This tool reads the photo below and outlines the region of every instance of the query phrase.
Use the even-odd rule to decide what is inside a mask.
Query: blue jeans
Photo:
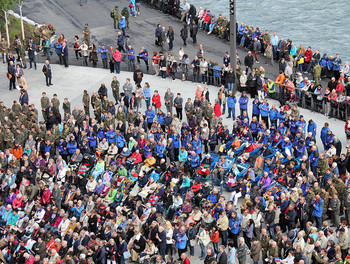
[[[120,74],[120,62],[115,62],[115,70],[117,74]]]
[[[229,108],[228,106],[228,118],[231,118],[231,114],[232,112],[232,117],[234,121],[235,119],[235,109],[233,108]]]
[[[234,83],[227,83],[228,89],[228,91],[232,91],[234,86]]]
[[[226,114],[225,113],[226,108],[226,104],[222,104],[222,115]]]
[[[240,44],[242,46],[244,46],[245,42],[245,36],[243,35],[241,39]]]
[[[194,256],[194,246],[189,245],[190,252],[190,256]]]
[[[270,228],[268,229],[270,234],[270,236],[273,240],[275,234],[274,225],[268,227]]]
[[[130,8],[130,15],[132,16],[136,16],[136,13],[135,6],[134,6]]]
[[[316,223],[316,227],[319,229],[323,228],[322,227],[322,217],[315,217]]]
[[[146,103],[146,108],[147,110],[150,105],[151,98],[150,97],[146,97],[145,99]]]
[[[216,25],[216,23],[211,24],[213,23],[211,23],[209,26],[209,32],[213,32],[212,31]]]
[[[201,243],[199,243],[201,250],[201,257],[205,259],[207,255],[206,252],[206,247]]]
[[[272,48],[273,54],[273,58],[276,59],[277,59],[277,45],[273,45]]]

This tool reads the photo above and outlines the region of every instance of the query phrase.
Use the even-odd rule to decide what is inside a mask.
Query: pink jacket
[[[116,62],[120,62],[121,60],[121,52],[117,50],[116,50],[113,55],[113,57],[115,61]]]

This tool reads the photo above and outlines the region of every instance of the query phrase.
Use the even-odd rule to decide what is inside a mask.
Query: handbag
[[[129,259],[131,256],[130,251],[128,250],[124,252],[123,255],[124,259]]]
[[[12,74],[8,73],[6,74],[8,79],[11,79],[12,78]]]
[[[133,7],[133,3],[131,2],[130,1],[129,8],[132,8]]]
[[[169,45],[170,41],[170,40],[167,36],[166,40],[166,44],[167,42]]]

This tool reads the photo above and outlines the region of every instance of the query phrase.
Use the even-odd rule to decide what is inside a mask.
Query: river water
[[[333,56],[337,53],[339,53],[343,61],[350,61],[350,18],[349,20],[350,9],[349,0],[247,0],[236,0],[238,25],[242,22],[249,26],[258,27],[262,30],[268,29],[271,34],[275,31],[279,37],[285,39],[290,38],[298,47],[302,43],[305,48],[310,45],[313,51],[318,48],[321,54],[326,53]],[[188,0],[188,2],[194,4],[198,10],[200,6],[204,7],[208,9],[217,16],[221,14],[227,17],[229,16],[229,0]]]

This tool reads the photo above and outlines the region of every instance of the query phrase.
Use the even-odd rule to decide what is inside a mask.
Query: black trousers
[[[183,109],[181,108],[176,108],[176,112],[177,116],[181,121],[182,119],[183,116],[182,115]]]
[[[51,83],[52,75],[50,74],[45,74],[46,81],[46,85],[49,86]]]

